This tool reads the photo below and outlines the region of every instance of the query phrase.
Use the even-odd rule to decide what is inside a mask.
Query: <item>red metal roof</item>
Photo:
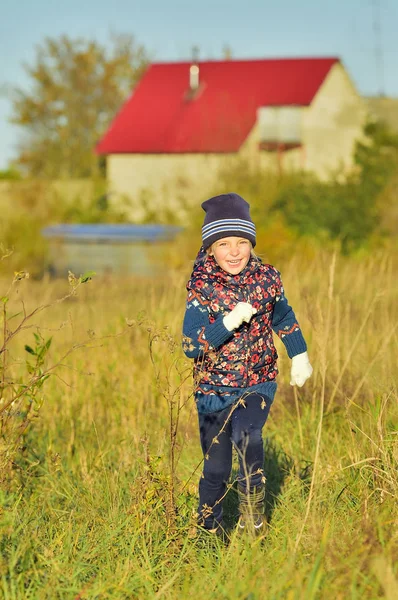
[[[147,153],[234,152],[238,150],[255,124],[257,108],[261,106],[282,105],[309,105],[323,82],[331,67],[337,62],[338,58],[298,58],[296,59],[234,60],[200,62],[200,87],[194,99],[188,98],[190,62],[166,63],[155,63],[148,68],[132,94],[115,118],[96,149],[99,154],[136,153]]]

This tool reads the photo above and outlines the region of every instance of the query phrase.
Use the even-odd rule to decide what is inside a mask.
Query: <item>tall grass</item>
[[[0,595],[6,599],[35,598],[118,598],[277,599],[396,598],[398,594],[397,470],[398,290],[396,267],[392,256],[381,255],[359,261],[337,258],[321,251],[314,256],[298,255],[280,265],[286,290],[306,336],[314,372],[312,379],[297,393],[289,386],[289,360],[279,341],[279,388],[264,434],[266,457],[268,537],[254,541],[235,536],[237,499],[233,488],[225,500],[231,539],[228,545],[191,536],[201,459],[194,402],[191,396],[190,362],[183,357],[179,342],[185,299],[184,283],[190,271],[172,272],[162,280],[96,279],[79,293],[39,314],[35,324],[54,336],[47,360],[56,362],[68,348],[89,336],[93,344],[73,353],[43,387],[44,403],[38,418],[23,440],[11,483],[2,491],[0,553]],[[22,297],[27,309],[64,295],[66,283],[24,281],[14,307],[16,313]],[[20,359],[34,329],[25,332],[26,338],[13,342],[12,355]]]

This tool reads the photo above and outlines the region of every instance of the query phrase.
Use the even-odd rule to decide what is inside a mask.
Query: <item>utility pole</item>
[[[372,0],[373,18],[374,49],[375,66],[377,74],[379,93],[379,97],[385,97],[384,65],[383,46],[381,23],[381,0]]]

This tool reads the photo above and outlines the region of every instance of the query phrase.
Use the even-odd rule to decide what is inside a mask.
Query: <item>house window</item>
[[[259,138],[260,148],[267,150],[275,150],[296,148],[302,145],[301,121],[302,119],[302,107],[296,106],[279,106],[277,107],[260,107],[258,110]]]

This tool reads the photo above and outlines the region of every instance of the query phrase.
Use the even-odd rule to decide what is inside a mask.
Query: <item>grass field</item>
[[[34,342],[33,333],[40,331],[44,341],[53,338],[42,369],[59,364],[36,394],[37,416],[19,439],[13,455],[3,432],[1,451],[5,470],[1,503],[0,560],[0,597],[7,599],[162,599],[192,598],[196,600],[325,599],[398,599],[397,423],[398,339],[398,280],[393,257],[381,254],[359,261],[319,253],[311,262],[299,256],[280,265],[285,287],[307,339],[314,375],[297,393],[289,385],[290,362],[279,341],[279,388],[264,434],[266,457],[268,537],[254,541],[235,536],[237,502],[233,487],[225,499],[231,538],[227,546],[192,536],[201,463],[195,408],[191,393],[191,363],[180,351],[180,333],[185,301],[184,282],[190,272],[173,273],[163,280],[93,279],[62,303],[53,302],[68,293],[68,282],[21,280],[12,287],[6,315],[29,310],[48,303],[50,307],[34,315],[8,346],[5,365],[9,382],[23,382],[27,353],[23,346]],[[6,414],[8,433],[18,429],[18,402]],[[15,329],[23,314],[8,321],[9,330]],[[9,282],[1,281],[0,296],[6,294]],[[12,470],[5,467],[12,456]]]

